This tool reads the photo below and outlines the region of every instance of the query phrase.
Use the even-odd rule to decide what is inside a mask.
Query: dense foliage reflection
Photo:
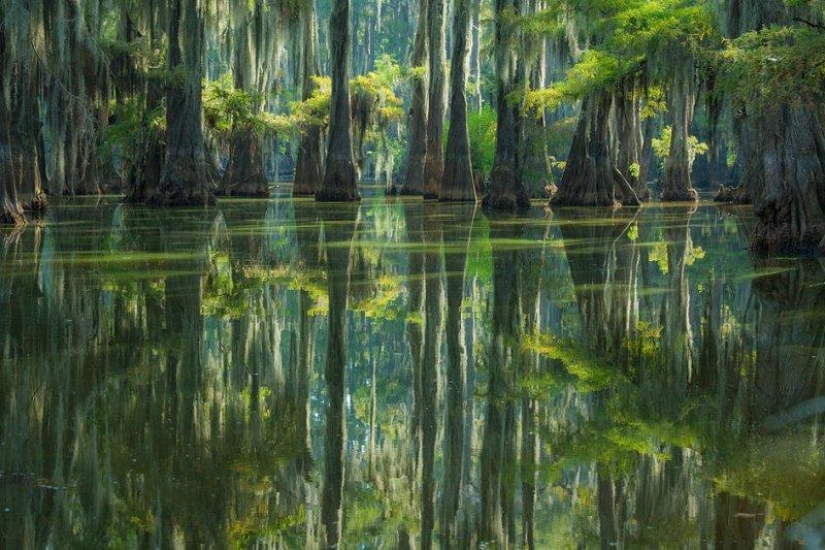
[[[269,202],[228,201],[213,209],[170,212],[103,203],[74,202],[53,210],[46,225],[1,233],[0,272],[0,546],[8,548],[137,546],[172,547],[273,545],[277,547],[600,547],[652,545],[738,547],[822,542],[825,475],[821,422],[825,406],[825,276],[821,264],[789,261],[754,266],[745,248],[750,220],[742,211],[675,207],[612,212],[532,210],[527,216],[487,217],[472,207],[375,200],[356,206],[317,205],[311,201],[274,200]]]

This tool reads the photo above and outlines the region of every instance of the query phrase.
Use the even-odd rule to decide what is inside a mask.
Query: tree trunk
[[[825,153],[825,140],[817,113],[809,107],[782,105],[758,117],[757,124],[760,129],[757,145],[759,157],[750,161],[753,165],[752,169],[757,174],[754,203],[757,223],[751,238],[751,246],[754,251],[772,254],[795,253],[825,253]]]
[[[547,147],[546,122],[545,109],[541,108],[524,116],[521,143],[523,162],[521,166],[521,178],[530,197],[549,197],[554,187],[552,172]],[[546,72],[546,38],[528,35],[523,38],[524,46],[525,67],[529,67],[528,82],[531,90],[539,90],[545,88]],[[528,17],[537,15],[543,8],[543,3],[538,0],[531,0],[528,4]]]
[[[517,67],[517,53],[513,33],[512,23],[507,21],[509,11],[520,14],[519,3],[512,0],[495,0],[495,39],[494,43],[497,83],[497,129],[495,159],[490,178],[490,190],[483,202],[485,208],[504,210],[520,209],[529,207],[529,196],[521,180],[518,158],[519,150],[520,106],[509,105],[508,95],[519,88],[519,71]]]
[[[773,254],[794,253],[825,253],[825,141],[818,112],[804,103],[810,98],[801,98],[800,105],[775,105],[762,112],[754,112],[746,106],[740,113],[738,143],[741,187],[753,197],[757,222],[751,240],[751,248],[756,252]],[[731,37],[772,25],[790,25],[792,12],[782,0],[735,0],[728,5],[728,32]],[[795,10],[812,9],[800,7]]]
[[[613,162],[610,145],[609,115],[612,101],[610,93],[604,90],[592,93],[584,99],[578,125],[558,192],[550,204],[561,206],[616,206],[615,188],[621,189],[624,204],[636,205],[640,204],[638,197]]]
[[[692,61],[688,65],[677,72],[670,95],[670,110],[673,116],[672,125],[671,145],[665,168],[663,191],[659,200],[670,202],[688,201],[693,202],[698,200],[698,195],[691,182],[692,158],[689,141],[691,124],[693,119],[695,99],[695,79]]]
[[[203,50],[204,34],[203,7],[199,0],[173,0],[169,20],[169,68],[173,71],[182,71],[181,75],[171,80],[167,94],[167,151],[159,187],[147,197],[146,202],[150,204],[175,206],[194,205],[209,205],[215,202],[206,168],[206,155],[202,124],[202,104],[201,81],[203,74]]]
[[[297,156],[293,190],[293,196],[308,196],[313,195],[318,191],[323,177],[322,154],[322,139],[320,127],[313,125],[303,129]],[[302,100],[306,100],[317,90],[317,85],[313,78],[320,73],[317,57],[317,19],[313,1],[310,5],[306,6],[302,14],[303,36],[302,95]]]
[[[429,48],[429,88],[428,99],[429,109],[427,121],[427,150],[424,168],[424,188],[423,193],[425,199],[438,199],[441,185],[441,179],[444,174],[444,153],[442,147],[443,130],[445,111],[445,15],[446,8],[445,0],[431,0],[428,14]]]
[[[265,174],[262,149],[262,137],[254,132],[252,128],[242,126],[235,129],[231,141],[227,168],[220,183],[219,194],[229,196],[265,197],[269,196],[269,187]],[[265,31],[261,20],[264,8],[259,0],[251,6],[246,3],[239,7],[233,4],[230,11],[232,22],[233,52],[233,62],[232,69],[235,89],[254,94],[263,92],[258,74],[261,55],[265,52],[259,51],[260,39],[258,34]],[[255,115],[259,114],[264,110],[260,99],[253,99],[250,108]]]
[[[321,187],[315,195],[317,201],[331,202],[342,201],[360,201],[352,147],[351,112],[349,81],[349,50],[350,46],[349,17],[349,0],[333,0],[332,14],[330,20],[330,37],[332,61],[332,101],[330,121],[330,134],[326,162],[324,179]]]
[[[428,104],[427,96],[428,78],[423,74],[413,79],[412,101],[408,119],[409,137],[408,155],[404,183],[400,191],[401,195],[423,195],[424,189],[424,169],[426,161],[427,146]],[[429,0],[419,0],[419,7],[418,24],[416,32],[411,63],[414,68],[422,69],[427,58]]]
[[[467,33],[470,21],[469,12],[469,0],[457,0],[454,15],[454,36],[451,77],[450,123],[448,135],[443,177],[438,197],[442,201],[476,202],[476,198],[468,130],[466,88],[466,69],[468,49]]]
[[[627,79],[622,84],[621,89],[615,100],[615,105],[617,124],[617,167],[633,189],[640,200],[649,200],[650,192],[645,181],[641,179],[642,165],[643,137],[641,119],[641,107],[636,88],[634,79]]]

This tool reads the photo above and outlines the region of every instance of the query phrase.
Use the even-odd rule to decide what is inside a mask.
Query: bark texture
[[[267,51],[264,34],[268,34],[264,19],[264,6],[261,0],[252,3],[246,2],[240,5],[231,4],[230,12],[232,21],[233,53],[232,71],[235,88],[255,95],[251,109],[255,115],[264,111],[262,100],[257,96],[266,90],[267,77],[263,74],[262,67]],[[235,130],[230,142],[228,165],[219,186],[219,193],[228,196],[264,197],[269,196],[269,186],[265,175],[262,144],[263,136],[256,134],[252,128],[242,125]]]
[[[691,182],[692,155],[689,142],[690,128],[693,119],[696,90],[694,71],[692,61],[687,66],[677,71],[670,96],[670,110],[673,116],[672,125],[671,148],[666,162],[664,180],[663,191],[660,197],[661,201],[698,201],[698,195]]]
[[[514,29],[509,18],[519,13],[519,3],[511,0],[495,0],[494,46],[497,82],[497,133],[495,157],[489,180],[489,191],[482,202],[485,208],[500,210],[511,210],[529,207],[529,196],[521,179],[519,160],[519,139],[521,118],[519,106],[510,104],[507,97],[520,86],[517,50],[514,46]]]
[[[612,206],[617,205],[616,188],[620,189],[624,204],[639,205],[640,201],[630,185],[614,164],[610,144],[609,116],[612,100],[610,93],[605,91],[599,91],[591,94],[584,100],[578,124],[564,173],[556,196],[552,199],[552,204],[562,206]]]
[[[317,201],[334,202],[359,201],[360,197],[357,186],[357,177],[352,149],[351,112],[349,82],[349,0],[334,0],[332,14],[330,20],[330,35],[332,60],[332,104],[330,122],[330,133],[324,179],[321,187],[316,193],[315,197]]]
[[[423,191],[425,199],[435,199],[439,197],[439,190],[441,186],[441,179],[444,173],[444,155],[442,144],[445,107],[445,19],[446,6],[445,0],[431,0],[428,14],[429,46],[429,87],[428,102],[429,106],[427,122],[427,150],[424,168],[424,187]]]
[[[203,7],[199,0],[174,0],[169,15],[169,67],[176,75],[169,84],[167,96],[167,144],[166,157],[159,187],[147,197],[148,204],[177,206],[214,204],[215,200],[206,167],[206,155],[202,123],[202,97],[201,82],[203,75],[203,52],[204,34]]]
[[[320,126],[312,126],[306,127],[302,133],[297,156],[293,190],[293,196],[307,196],[314,195],[320,187],[323,175],[322,156],[322,139]],[[309,99],[317,86],[313,78],[320,73],[317,57],[317,19],[313,2],[302,12],[303,38],[302,89],[302,100]]]
[[[476,202],[476,197],[468,131],[466,86],[468,45],[468,34],[470,19],[469,0],[457,0],[454,15],[454,29],[451,80],[450,123],[447,142],[443,177],[438,195],[440,201]]]
[[[819,118],[820,113],[801,101],[799,105],[774,105],[760,111],[746,105],[739,114],[739,167],[742,187],[753,197],[757,223],[751,237],[751,249],[758,253],[779,254],[788,253],[825,254],[825,139]],[[728,34],[733,37],[749,31],[759,30],[771,25],[791,24],[792,9],[780,0],[735,0],[728,5]],[[809,20],[811,14],[792,12]],[[801,6],[797,10],[812,9]]]
[[[427,154],[428,88],[428,80],[424,74],[414,79],[412,93],[412,101],[408,119],[409,139],[406,170],[403,185],[400,190],[401,195],[423,195],[424,189],[424,169]],[[429,0],[419,0],[419,7],[418,22],[411,61],[413,67],[422,68],[427,58],[428,47],[427,42],[427,25],[429,9]]]

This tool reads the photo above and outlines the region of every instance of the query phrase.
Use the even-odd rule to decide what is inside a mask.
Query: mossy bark
[[[454,15],[454,29],[451,82],[450,121],[444,166],[444,171],[438,195],[439,201],[476,202],[476,197],[468,131],[466,85],[468,45],[468,34],[470,19],[469,0],[457,0]]]
[[[409,138],[404,181],[399,194],[418,196],[424,193],[424,169],[427,154],[428,82],[426,75],[422,75],[413,79],[411,105],[408,118]],[[418,26],[416,31],[411,61],[412,67],[421,68],[427,59],[428,45],[428,26],[429,0],[419,0]]]
[[[642,180],[642,158],[644,138],[642,129],[641,112],[641,103],[634,78],[628,78],[620,85],[620,90],[615,99],[615,112],[617,127],[617,158],[616,163],[618,169],[633,189],[639,199],[644,201],[650,199],[650,192],[645,181]]]
[[[352,144],[351,113],[349,82],[349,0],[334,0],[332,14],[330,20],[330,34],[332,61],[332,105],[330,121],[330,135],[324,177],[322,185],[315,195],[316,201],[331,202],[344,202],[360,200],[357,184],[357,176],[354,161]]]
[[[153,205],[186,206],[214,204],[215,200],[206,166],[206,155],[202,124],[202,105],[201,82],[203,74],[203,52],[204,34],[203,7],[198,0],[173,0],[169,16],[169,68],[180,73],[169,84],[167,96],[167,147],[166,156],[159,187],[147,196],[146,202]]]
[[[698,200],[698,195],[692,184],[691,177],[692,161],[689,140],[694,111],[696,88],[694,71],[692,61],[687,66],[678,70],[674,80],[670,95],[669,107],[673,117],[672,126],[671,147],[665,166],[664,184],[660,200],[672,202],[685,201],[694,202]]]
[[[508,98],[511,92],[519,88],[519,77],[521,72],[517,65],[517,50],[514,46],[514,31],[511,24],[507,21],[508,13],[520,14],[519,3],[511,0],[495,0],[494,45],[497,82],[497,129],[495,157],[489,180],[489,191],[483,201],[483,206],[488,209],[501,210],[523,209],[529,207],[529,196],[522,182],[519,163],[519,155],[521,118],[520,107],[509,103]]]
[[[423,193],[425,199],[438,199],[444,170],[443,131],[445,112],[445,19],[446,5],[445,0],[431,0],[428,13],[429,63],[429,78],[427,132],[427,150],[424,167],[424,186]]]
[[[751,237],[751,247],[754,252],[772,254],[825,254],[825,136],[819,119],[821,112],[805,104],[807,98],[801,98],[800,105],[772,105],[760,110],[747,105],[737,114],[740,185],[753,197],[757,223]],[[732,37],[773,25],[786,25],[791,23],[792,15],[799,15],[810,20],[809,7],[790,8],[780,0],[738,0],[728,5],[728,34]]]
[[[618,203],[615,190],[620,188],[623,204],[638,205],[640,201],[630,185],[615,165],[611,151],[609,122],[612,97],[608,91],[599,91],[590,94],[583,102],[580,118],[568,158],[567,164],[556,196],[552,199],[551,204],[559,206],[616,206]]]
[[[232,39],[233,53],[232,71],[235,89],[254,94],[262,93],[265,87],[259,66],[265,53],[261,34],[266,31],[263,23],[264,7],[259,0],[251,4],[247,2],[240,6],[232,5],[230,11],[232,23]],[[269,186],[265,175],[262,145],[263,136],[259,135],[250,127],[241,125],[235,129],[231,138],[227,168],[219,184],[218,194],[226,196],[267,197],[269,193]],[[263,103],[258,99],[253,99],[249,109],[256,115],[263,112]]]
[[[320,127],[312,125],[302,131],[297,157],[293,189],[293,196],[310,196],[315,194],[320,187],[323,175],[322,154],[322,137]],[[314,3],[306,7],[302,14],[303,38],[302,89],[302,99],[307,100],[313,93],[317,87],[313,77],[319,74],[317,55],[317,21]]]
[[[7,99],[0,100],[0,225],[23,225],[27,222],[26,211],[38,213],[45,209],[46,199],[42,189],[41,151],[38,145],[39,129],[36,74],[27,73],[21,65],[12,65],[14,52],[8,52],[6,46],[7,34],[0,29],[0,88],[10,93]]]

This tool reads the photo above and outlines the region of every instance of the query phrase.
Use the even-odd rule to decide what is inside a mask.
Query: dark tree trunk
[[[173,0],[169,20],[169,69],[175,71],[182,71],[181,75],[171,80],[167,94],[167,151],[159,187],[146,198],[148,204],[178,206],[215,204],[206,166],[206,155],[202,124],[202,104],[201,81],[203,74],[203,54],[204,32],[203,7],[199,0]]]
[[[9,67],[11,54],[7,50],[7,30],[5,25],[0,25],[0,88],[7,91],[8,96],[0,101],[0,225],[22,225],[26,223],[25,210],[39,211],[45,208],[45,196],[42,190],[42,186],[38,137],[40,132],[38,114],[36,75],[24,72],[21,67]],[[4,14],[0,7],[0,20]]]
[[[754,112],[746,106],[740,114],[739,151],[741,186],[753,196],[757,222],[751,241],[751,248],[756,252],[773,254],[790,253],[825,254],[825,138],[816,109],[805,105],[806,97],[797,105],[773,105],[760,112]],[[761,29],[770,25],[785,25],[791,22],[791,10],[782,0],[736,0],[728,6],[728,33],[734,37],[746,32]],[[796,10],[811,9],[800,7]]]
[[[468,130],[466,88],[466,70],[468,47],[467,33],[470,21],[469,6],[470,0],[457,0],[454,16],[454,38],[452,58],[450,116],[450,125],[448,136],[443,178],[438,196],[441,201],[475,202],[476,198]]]
[[[359,201],[360,197],[357,185],[357,177],[353,155],[351,122],[351,111],[349,81],[349,57],[350,41],[349,0],[333,0],[332,14],[330,20],[330,31],[332,79],[332,101],[330,121],[330,133],[325,166],[325,173],[322,186],[315,195],[316,200],[326,202],[349,201]]]
[[[423,193],[425,199],[438,199],[441,185],[441,180],[444,174],[444,153],[442,147],[443,129],[445,113],[445,13],[446,9],[445,0],[431,0],[428,13],[429,49],[429,87],[428,102],[429,106],[427,122],[427,150],[424,168],[424,188]]]
[[[303,129],[297,156],[293,190],[293,196],[310,196],[315,194],[320,187],[323,175],[322,156],[322,139],[320,127],[313,125]],[[302,99],[307,100],[318,88],[313,78],[320,73],[317,57],[317,23],[314,2],[305,8],[302,14],[303,36],[302,92]]]
[[[755,209],[757,223],[750,241],[753,251],[772,254],[791,253],[825,253],[825,157],[825,140],[817,113],[808,107],[783,105],[757,117],[757,126],[760,130],[757,144],[758,156],[750,158],[748,171],[754,175]]]
[[[519,154],[520,106],[509,104],[508,95],[520,87],[515,42],[511,23],[506,20],[508,11],[513,10],[516,14],[520,13],[519,3],[512,0],[495,0],[495,40],[494,44],[497,82],[497,129],[495,159],[490,178],[490,190],[483,202],[485,208],[504,210],[520,209],[529,207],[529,196],[520,178]]]
[[[694,111],[696,88],[693,64],[689,62],[688,66],[677,71],[670,94],[670,111],[673,117],[672,124],[671,146],[665,167],[663,191],[659,200],[672,202],[685,201],[693,202],[698,200],[698,195],[691,182],[692,161],[689,140]]]
[[[609,123],[612,95],[606,91],[593,92],[584,99],[578,125],[558,192],[551,204],[562,206],[614,206],[616,202],[615,188],[620,188],[624,204],[639,205],[640,201],[628,182],[614,164],[611,152]]]
[[[346,394],[346,366],[347,362],[346,339],[347,298],[349,285],[351,248],[358,212],[349,210],[344,212],[321,212],[328,235],[334,231],[349,247],[331,247],[327,249],[329,310],[329,331],[325,375],[329,395],[326,422],[326,434],[324,446],[324,479],[321,500],[321,518],[324,531],[326,548],[339,548],[343,529],[343,521],[344,453],[346,426],[345,398]]]
[[[264,171],[261,137],[248,130],[242,129],[235,132],[230,146],[229,161],[227,168],[220,185],[219,194],[226,196],[259,197],[269,197],[269,186]]]
[[[413,79],[412,101],[408,119],[409,139],[407,162],[403,186],[400,191],[402,195],[424,195],[424,168],[426,163],[427,149],[428,104],[427,97],[428,81],[425,75]],[[419,0],[419,8],[418,23],[411,62],[413,67],[422,68],[427,58],[429,0]]]

